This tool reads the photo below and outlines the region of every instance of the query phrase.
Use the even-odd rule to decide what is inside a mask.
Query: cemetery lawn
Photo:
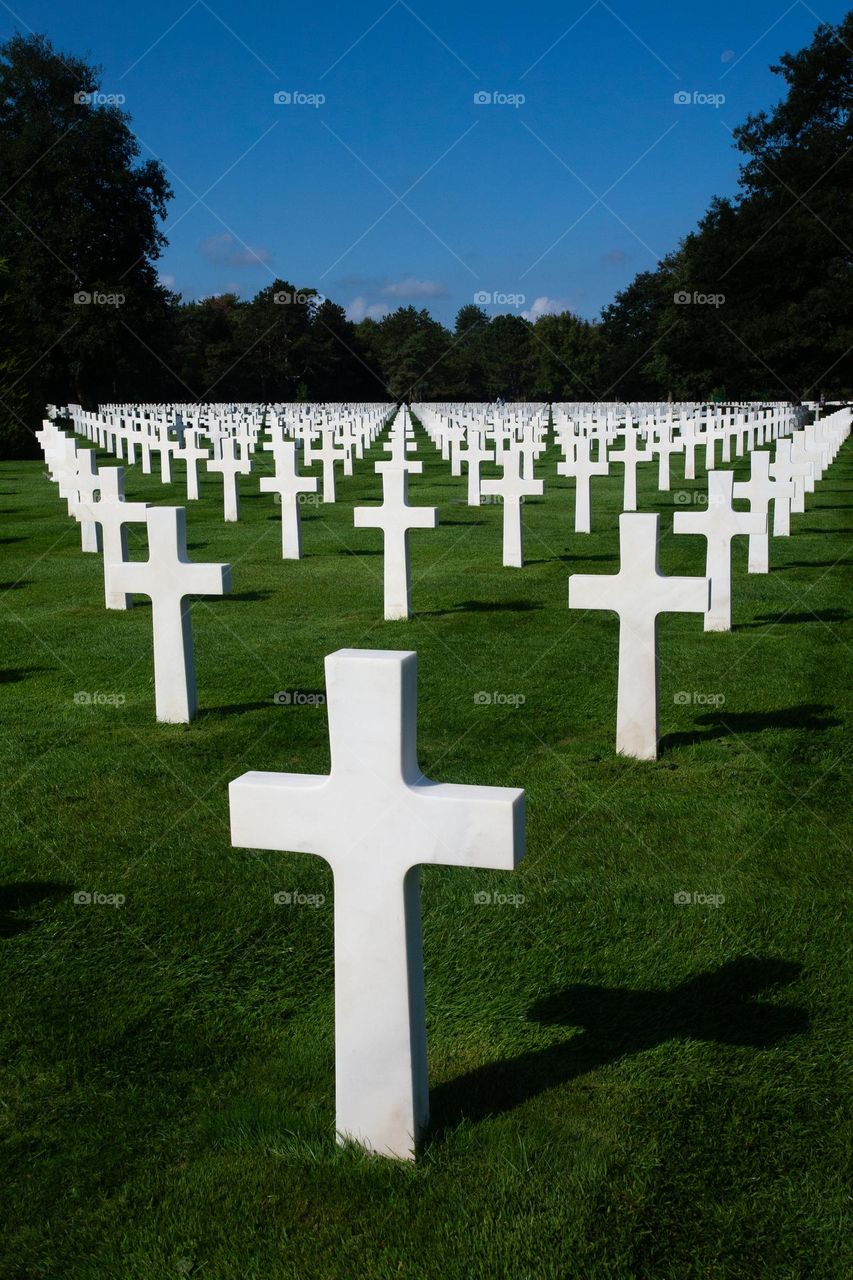
[[[379,501],[381,483],[365,460],[339,486],[336,506],[303,506],[304,561],[281,562],[279,508],[256,488],[268,455],[242,483],[242,522],[223,524],[221,478],[207,476],[187,518],[191,557],[233,564],[233,596],[193,604],[200,717],[189,727],[154,723],[150,604],[107,614],[99,556],[81,554],[79,531],[38,463],[2,463],[3,834],[0,878],[1,1280],[297,1280],[502,1277],[827,1280],[852,1274],[843,1171],[848,1146],[849,805],[853,447],[848,441],[785,539],[772,539],[770,576],[746,576],[746,539],[734,546],[733,632],[705,635],[699,616],[660,619],[660,760],[644,764],[614,756],[617,622],[610,614],[567,611],[568,573],[615,572],[622,469],[592,483],[593,534],[572,533],[573,482],[555,476],[553,450],[539,466],[547,496],[525,503],[527,567],[501,568],[501,507],[467,508],[465,487],[419,433],[426,474],[410,479],[410,502],[438,504],[440,528],[412,534],[414,620],[383,623],[381,534],[353,529],[352,505]],[[432,867],[421,872],[433,1124],[416,1167],[334,1146],[332,875],[319,858],[231,849],[226,784],[249,768],[325,773],[330,765],[323,707],[274,703],[277,690],[322,691],[324,655],[348,646],[418,651],[420,767],[435,780],[526,788],[528,853],[515,874]],[[662,511],[661,571],[703,572],[704,539],[671,535],[673,510],[692,510],[705,485],[697,455],[697,481],[686,483],[674,457],[672,494],[657,495],[654,468],[640,467],[640,509]],[[169,488],[130,468],[128,499],[183,503],[183,463]],[[275,903],[278,892],[325,896],[322,905]],[[132,556],[144,559],[144,533],[130,527]],[[124,901],[74,903],[78,891]]]

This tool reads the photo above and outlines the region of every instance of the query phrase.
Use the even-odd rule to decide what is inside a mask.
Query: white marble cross
[[[629,420],[624,431],[624,448],[619,451],[610,451],[609,462],[624,465],[623,511],[635,513],[637,505],[637,464],[653,460],[654,455],[651,449],[639,450],[638,445],[638,433]]]
[[[207,462],[207,471],[221,473],[223,477],[224,522],[237,522],[239,518],[239,496],[238,475],[245,475],[251,473],[251,461],[240,459],[237,454],[237,444],[233,437],[227,436],[222,439],[221,456]]]
[[[781,498],[789,500],[794,497],[795,491],[793,483],[782,483],[774,480],[769,472],[770,456],[768,451],[751,453],[751,471],[749,481],[735,482],[733,488],[734,498],[748,500],[751,513],[764,516],[763,532],[750,534],[748,546],[748,573],[769,573],[769,543],[768,518],[770,501]]]
[[[685,455],[684,468],[684,480],[695,480],[695,451],[701,440],[701,432],[699,424],[693,416],[686,416],[683,410],[680,425],[680,439],[683,445]]]
[[[171,462],[172,455],[178,450],[178,443],[170,439],[170,426],[168,422],[162,420],[159,425],[159,443],[161,474],[161,482],[165,484],[172,484]]]
[[[481,491],[480,469],[482,462],[492,460],[493,456],[490,450],[483,447],[482,437],[479,431],[472,428],[467,434],[465,448],[458,451],[458,459],[467,465],[467,502],[469,506],[479,507]]]
[[[110,563],[109,570],[111,590],[150,596],[152,604],[156,718],[159,722],[187,723],[195,716],[197,705],[189,595],[222,595],[230,590],[230,566],[226,564],[194,564],[189,560],[186,545],[186,512],[184,507],[149,507],[147,514],[149,558],[146,562]]]
[[[522,498],[529,496],[542,496],[544,492],[544,480],[524,480],[521,476],[521,452],[511,446],[500,455],[504,474],[498,479],[480,481],[481,493],[487,496],[494,495],[502,498],[503,510],[503,565],[509,567],[523,567],[523,551]]]
[[[408,531],[415,528],[434,528],[438,525],[437,507],[411,507],[408,502],[408,471],[413,467],[422,467],[419,463],[406,463],[406,469],[392,462],[377,463],[375,470],[383,477],[383,501],[380,507],[358,507],[353,510],[355,528],[380,528],[384,535],[384,620],[407,620],[411,613],[411,582]]]
[[[299,497],[301,493],[317,493],[318,478],[300,476],[297,469],[296,446],[294,441],[276,442],[274,453],[276,471],[274,476],[261,477],[260,482],[260,491],[278,493],[281,504],[282,526],[282,559],[300,559],[302,553]]]
[[[324,504],[336,502],[335,467],[336,461],[342,461],[345,456],[345,450],[337,446],[334,429],[323,429],[322,434],[322,442],[320,448],[311,450],[311,462],[313,463],[315,455],[320,458],[322,465],[322,500]]]
[[[673,526],[675,534],[694,534],[704,536],[707,542],[706,575],[711,581],[710,607],[705,616],[704,631],[731,631],[731,541],[736,536],[753,535],[766,531],[767,518],[757,514],[738,512],[732,506],[734,472],[727,470],[708,472],[708,504],[706,510],[698,512],[678,512],[674,514]]]
[[[465,431],[461,424],[450,422],[444,431],[444,440],[450,447],[451,474],[454,478],[461,476],[461,447],[465,437]]]
[[[682,452],[683,446],[682,441],[674,441],[671,423],[663,423],[656,430],[656,437],[651,444],[651,452],[659,457],[658,490],[664,492],[670,491],[670,454]]]
[[[140,446],[142,473],[146,475],[151,474],[151,450],[153,446],[153,441],[149,421],[143,418],[138,420],[139,430],[138,442]]]
[[[423,470],[423,464],[409,459],[408,454],[417,452],[417,444],[413,437],[413,430],[407,409],[403,406],[395,416],[388,438],[383,445],[383,450],[391,456],[385,461],[397,468],[419,473]]]
[[[602,436],[599,445],[599,458],[594,463],[591,459],[591,439],[587,436],[579,436],[574,442],[574,457],[569,457],[557,464],[558,475],[575,477],[575,515],[574,530],[578,533],[589,533],[591,529],[590,483],[593,476],[610,474],[605,441]]]
[[[197,465],[198,461],[208,462],[210,456],[208,450],[200,444],[199,439],[200,431],[195,427],[185,428],[183,447],[175,451],[175,457],[183,460],[186,465],[186,484],[188,500],[197,500],[199,496],[198,473]]]
[[[659,573],[657,550],[660,517],[655,514],[622,513],[620,517],[620,569],[616,575],[572,575],[569,579],[569,608],[602,609],[617,613],[620,620],[616,746],[618,753],[646,760],[657,759],[658,723],[657,672],[657,619],[659,614],[670,612],[693,612],[705,614],[710,606],[710,583],[706,577],[667,577]]]
[[[784,485],[793,484],[795,494],[789,498],[778,496],[774,500],[773,536],[790,536],[790,517],[792,510],[802,513],[804,509],[804,500],[806,479],[812,475],[811,463],[794,461],[791,440],[776,439],[775,459],[769,465],[769,472],[772,479]]]
[[[101,550],[97,525],[91,520],[79,514],[81,505],[87,505],[93,503],[95,494],[101,488],[95,449],[78,448],[73,456],[74,472],[72,480],[72,492],[68,499],[69,512],[81,525],[81,548],[83,552],[96,553]]]
[[[512,871],[524,853],[524,793],[517,789],[436,783],[425,778],[417,765],[417,658],[414,652],[341,650],[325,658],[332,773],[324,776],[249,771],[229,786],[232,844],[237,847],[315,854],[331,864],[334,880],[336,1093],[336,1125],[339,1141],[352,1140],[376,1154],[410,1160],[429,1118],[429,1105],[419,888],[420,863]]]
[[[113,589],[111,583],[111,566],[124,563],[128,558],[127,534],[126,525],[130,523],[147,523],[148,505],[144,503],[128,502],[123,499],[123,467],[108,467],[98,473],[100,500],[80,504],[78,508],[79,517],[99,525],[102,533],[105,604],[106,609],[125,610],[132,605],[132,598],[124,592]]]

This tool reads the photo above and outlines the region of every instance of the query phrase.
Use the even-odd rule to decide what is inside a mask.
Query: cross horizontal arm
[[[332,823],[323,820],[329,816],[327,798],[323,793],[328,791],[330,778],[319,775],[300,775],[255,771],[249,771],[230,783],[229,790],[232,845],[239,847],[314,854],[331,860],[335,850],[340,848],[340,838]]]
[[[619,605],[624,599],[624,589],[618,581],[618,575],[582,575],[576,574],[569,577],[569,608],[609,610],[616,613],[620,612]]]
[[[525,853],[525,803],[523,789],[436,783],[423,778],[419,785],[409,789],[415,801],[414,818],[428,825],[438,848],[429,861],[443,865],[502,870],[513,870]]]

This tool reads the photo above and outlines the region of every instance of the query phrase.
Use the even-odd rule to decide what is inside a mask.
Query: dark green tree
[[[171,194],[161,164],[153,160],[138,162],[139,148],[120,105],[91,100],[99,91],[99,71],[80,59],[57,53],[44,35],[15,36],[0,47],[0,251],[8,260],[17,313],[37,362],[28,375],[41,400],[74,398],[89,405],[114,393],[133,394],[159,366],[149,347],[162,330],[168,295],[157,281],[154,263],[164,243],[158,224]],[[120,303],[80,301],[84,297],[123,298]]]
[[[484,386],[487,399],[492,400],[500,396],[506,400],[523,400],[529,398],[534,380],[534,367],[532,327],[525,318],[513,314],[500,314],[492,319],[483,335]]]
[[[408,400],[428,400],[444,398],[447,394],[447,386],[452,374],[448,360],[452,344],[451,334],[424,309],[418,310],[411,306],[399,308],[379,322],[378,345],[384,379],[392,397]]]
[[[356,325],[347,319],[344,308],[326,298],[317,308],[312,318],[311,330],[310,388],[313,399],[334,401],[383,399],[386,393],[383,381],[371,368],[369,353],[362,346]]]
[[[735,144],[744,156],[737,196],[714,200],[698,227],[656,271],[642,273],[603,311],[605,377],[620,398],[706,398],[715,395],[749,398],[814,398],[822,391],[834,396],[853,393],[853,125],[853,12],[836,27],[821,25],[807,49],[783,56],[771,70],[784,79],[787,95],[770,111],[750,116],[734,133]]]
[[[27,455],[33,452],[33,432],[44,409],[35,390],[33,381],[29,376],[31,350],[18,315],[18,299],[12,288],[7,263],[0,258],[0,457],[8,458]]]
[[[601,341],[599,326],[567,312],[558,314],[544,315],[531,328],[531,352],[534,368],[531,392],[536,400],[590,400],[599,398],[601,390]]]

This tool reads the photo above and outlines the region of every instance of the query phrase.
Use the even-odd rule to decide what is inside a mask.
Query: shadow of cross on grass
[[[741,957],[666,990],[637,990],[577,984],[535,1002],[528,1011],[528,1021],[584,1029],[565,1042],[480,1067],[431,1091],[432,1140],[461,1120],[475,1121],[513,1109],[541,1093],[599,1068],[673,1041],[693,1040],[764,1050],[810,1026],[806,1009],[759,1002],[756,997],[772,988],[793,982],[803,969],[799,963],[782,960]]]
[[[39,903],[49,899],[57,899],[73,892],[73,885],[51,881],[31,881],[0,885],[0,939],[11,937],[35,927],[40,921],[20,917],[13,913],[24,911]]]
[[[776,730],[803,730],[819,732],[841,725],[843,721],[828,713],[833,710],[830,706],[818,704],[803,704],[795,707],[766,712],[717,712],[704,714],[694,718],[694,729],[665,735],[660,740],[660,750],[704,742],[713,739]]]

